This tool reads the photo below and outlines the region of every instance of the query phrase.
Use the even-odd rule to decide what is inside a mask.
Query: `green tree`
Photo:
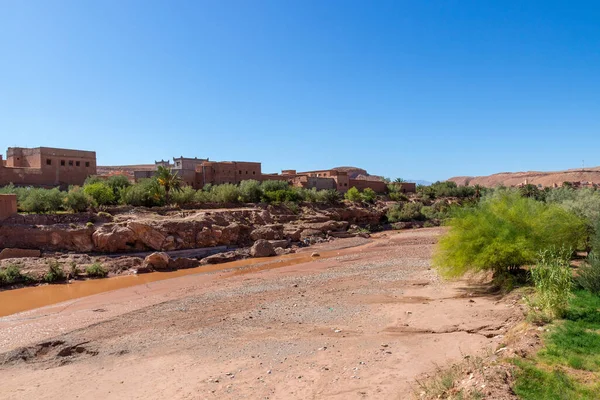
[[[476,206],[457,208],[449,221],[450,231],[440,239],[433,262],[444,276],[459,276],[470,270],[482,270],[491,269],[500,274],[511,268],[535,263],[539,251],[553,247],[558,248],[564,246],[578,249],[584,246],[587,235],[586,226],[583,219],[559,206],[521,197],[518,192],[511,190],[501,190],[483,199]]]
[[[360,192],[356,187],[352,187],[344,194],[345,199],[349,200],[353,202],[358,202],[362,201],[362,197]]]
[[[171,191],[180,191],[182,186],[182,182],[181,178],[177,176],[177,172],[173,172],[170,169],[163,166],[158,166],[156,174],[157,182],[164,188],[166,204],[169,204]]]
[[[87,195],[93,198],[98,205],[105,205],[114,204],[116,199],[113,190],[104,181],[84,185],[83,192]]]

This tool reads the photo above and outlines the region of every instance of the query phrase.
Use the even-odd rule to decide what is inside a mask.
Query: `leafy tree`
[[[344,197],[348,200],[354,202],[358,202],[362,201],[362,197],[360,192],[356,187],[352,187],[345,193]]]
[[[367,189],[364,189],[361,195],[363,201],[369,203],[374,203],[377,197],[376,193],[373,189],[369,188],[365,188]]]
[[[109,187],[104,181],[87,184],[83,187],[84,193],[89,196],[93,198],[95,202],[99,205],[105,205],[114,204],[116,200],[115,195],[111,187]]]
[[[260,182],[256,180],[245,180],[240,183],[241,201],[248,203],[256,203],[260,201],[262,195],[262,191]]]
[[[143,206],[147,207],[160,206],[164,204],[165,196],[164,188],[159,184],[156,178],[146,178],[141,180],[135,184],[123,189],[121,192],[121,203],[133,206]]]
[[[97,205],[96,204],[95,200],[84,192],[81,187],[77,186],[71,186],[69,190],[64,199],[64,204],[66,209],[75,212],[82,212],[86,211],[89,207]]]
[[[586,237],[586,226],[581,218],[557,205],[540,202],[530,198],[522,198],[517,191],[504,190],[482,199],[476,206],[455,209],[453,216],[449,221],[450,231],[440,239],[433,262],[444,276],[459,276],[470,270],[482,270],[491,269],[498,273],[502,273],[510,268],[535,263],[539,251],[547,249],[553,246],[557,248],[564,246],[575,249],[583,247]]]
[[[177,172],[173,172],[170,169],[163,166],[158,166],[156,173],[156,178],[158,183],[164,188],[165,194],[165,198],[166,204],[170,204],[170,194],[172,190],[177,192],[181,190],[182,184],[181,178],[177,176]]]

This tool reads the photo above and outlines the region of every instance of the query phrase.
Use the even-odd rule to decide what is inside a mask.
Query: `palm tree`
[[[158,166],[156,176],[158,182],[165,190],[165,195],[166,203],[169,204],[170,198],[170,194],[171,190],[177,191],[181,191],[182,181],[177,175],[177,172],[173,172],[169,169],[163,166]]]
[[[396,178],[394,181],[394,183],[405,183],[406,181],[404,179],[400,178]]]

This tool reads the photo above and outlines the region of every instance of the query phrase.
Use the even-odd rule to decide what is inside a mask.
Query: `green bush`
[[[113,189],[104,182],[95,182],[97,183],[86,184],[83,188],[84,193],[89,196],[93,198],[95,202],[99,205],[107,205],[114,204],[116,199]]]
[[[69,190],[64,199],[64,205],[67,210],[74,212],[84,212],[89,208],[95,206],[96,204],[93,198],[85,193],[79,186],[69,187]]]
[[[448,218],[450,215],[451,206],[442,201],[438,201],[430,206],[423,206],[420,211],[424,218],[429,220],[433,219],[437,219],[442,220]]]
[[[190,186],[184,186],[178,191],[173,191],[171,194],[171,202],[176,205],[181,206],[195,202],[196,191]]]
[[[262,194],[261,183],[255,180],[245,180],[240,183],[239,189],[241,194],[241,201],[248,203],[258,203],[261,199]]]
[[[31,279],[29,276],[22,274],[20,270],[21,266],[17,264],[10,264],[4,269],[0,270],[0,285],[9,285],[17,283],[24,283],[30,281]]]
[[[265,191],[262,196],[262,201],[269,203],[294,202],[298,202],[300,200],[300,196],[295,190],[289,189],[281,190],[269,191]]]
[[[358,202],[362,201],[362,197],[360,192],[356,187],[352,187],[345,193],[344,198],[350,201],[354,202]]]
[[[404,194],[400,192],[389,192],[388,198],[389,196],[390,200],[399,202],[402,201],[407,201],[409,200],[407,196]]]
[[[588,257],[585,263],[579,268],[578,275],[576,279],[577,283],[584,289],[588,291],[597,295],[600,295],[600,257],[593,251]]]
[[[261,189],[263,193],[266,192],[272,192],[280,190],[288,190],[290,187],[288,181],[268,180],[267,181],[263,181],[261,184]]]
[[[241,194],[240,189],[237,185],[233,184],[220,184],[212,187],[211,192],[213,200],[218,203],[236,203],[240,201]]]
[[[449,221],[450,231],[440,239],[433,261],[443,275],[451,277],[459,276],[470,270],[478,271],[492,269],[498,272],[506,269],[534,263],[537,258],[538,251],[549,248],[565,246],[577,249],[582,247],[586,238],[586,229],[584,221],[579,217],[557,205],[542,203],[530,198],[524,198],[514,191],[497,191],[492,195],[483,199],[475,206],[456,209]]]
[[[111,176],[106,180],[106,184],[112,189],[115,197],[115,201],[120,202],[121,192],[124,188],[131,186],[131,182],[129,180],[127,176],[119,174],[120,175],[115,175]]]
[[[474,186],[458,186],[455,182],[447,181],[442,182],[438,181],[428,186],[420,185],[417,186],[417,193],[424,198],[433,199],[444,197],[455,197],[460,198],[475,197],[480,190],[482,189]]]
[[[48,272],[44,275],[43,280],[49,283],[65,280],[66,276],[62,267],[57,261],[48,261]]]
[[[364,202],[370,203],[374,203],[377,197],[376,193],[373,189],[369,188],[365,188],[362,193],[361,195]]]
[[[126,205],[151,207],[164,205],[165,201],[165,192],[163,187],[159,184],[155,178],[146,178],[141,180],[135,184],[121,190],[121,202]]]
[[[386,214],[389,223],[391,223],[418,220],[423,220],[423,214],[421,213],[422,203],[416,202],[413,203],[409,202],[410,203],[397,204],[391,207]]]
[[[60,191],[58,188],[51,189],[33,188],[27,188],[27,194],[26,196],[21,204],[23,211],[35,213],[42,213],[55,212],[63,209],[65,193]]]
[[[338,203],[342,198],[341,193],[334,189],[326,189],[328,190],[324,190],[316,191],[316,201],[321,203],[334,204]]]
[[[535,303],[547,317],[551,319],[562,317],[567,309],[572,286],[572,274],[570,268],[571,249],[563,248],[558,250],[554,248],[541,251],[536,266],[531,269],[531,275],[536,291],[536,299]]]
[[[103,278],[107,276],[108,275],[108,271],[99,263],[94,263],[86,268],[86,274],[90,277],[96,277]]]
[[[208,191],[201,189],[196,192],[194,196],[194,200],[196,203],[200,203],[200,204],[213,202],[213,197],[210,191]]]

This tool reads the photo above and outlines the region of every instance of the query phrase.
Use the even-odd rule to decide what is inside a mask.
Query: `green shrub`
[[[402,201],[407,201],[409,200],[407,196],[404,194],[400,192],[390,192],[388,196],[389,196],[390,200],[399,202]]]
[[[444,197],[456,197],[460,198],[475,197],[481,188],[473,186],[458,186],[455,182],[447,181],[442,182],[438,181],[428,186],[420,185],[417,186],[417,193],[424,198],[433,199]]]
[[[588,257],[585,263],[579,268],[578,275],[576,279],[577,283],[584,289],[588,291],[597,295],[600,295],[600,257],[593,251]]]
[[[22,283],[30,281],[31,279],[30,277],[21,273],[21,266],[17,264],[10,264],[4,269],[0,270],[0,285],[9,285],[17,283]]]
[[[261,183],[255,180],[245,180],[240,183],[239,189],[240,191],[241,201],[247,203],[258,203],[261,199],[262,194]]]
[[[156,178],[145,178],[134,184],[121,190],[121,202],[126,205],[151,207],[164,205],[165,201],[165,192],[163,187],[157,182]]]
[[[376,193],[373,189],[369,188],[365,188],[362,193],[361,195],[364,202],[370,203],[374,203],[377,197]]]
[[[86,268],[86,274],[90,277],[96,277],[103,278],[107,276],[108,275],[108,271],[99,263],[94,263]]]
[[[93,198],[85,193],[79,186],[69,187],[69,190],[64,199],[64,205],[67,210],[74,212],[84,212],[89,208],[95,206],[96,204]]]
[[[58,188],[49,189],[35,188],[27,188],[27,194],[21,204],[23,211],[35,213],[42,213],[55,212],[63,209],[65,193],[60,191]]]
[[[362,197],[360,192],[356,187],[352,187],[345,193],[344,198],[350,201],[354,202],[358,202],[362,201]]]
[[[83,188],[84,193],[89,196],[93,198],[98,205],[107,205],[114,204],[116,199],[113,189],[104,182],[98,182],[90,184],[86,184]]]
[[[240,189],[237,185],[233,184],[220,184],[212,187],[211,192],[213,200],[218,203],[235,203],[239,202],[241,195]]]
[[[443,275],[451,277],[459,276],[470,270],[477,271],[491,269],[499,271],[536,262],[538,250],[564,246],[578,249],[585,243],[586,229],[584,220],[556,205],[539,202],[530,198],[524,198],[514,191],[497,191],[492,195],[483,199],[475,206],[455,209],[449,221],[450,231],[440,239],[433,261]]]
[[[77,278],[78,276],[81,272],[79,268],[75,262],[71,262],[70,265],[70,270],[69,275],[73,278]]]
[[[178,191],[173,191],[171,194],[171,202],[176,205],[181,206],[193,203],[196,195],[196,191],[190,186],[184,186]]]
[[[531,269],[531,275],[536,291],[536,299],[535,304],[540,308],[543,313],[551,319],[562,317],[567,309],[573,281],[570,266],[571,249],[563,248],[558,250],[554,248],[541,251],[536,266]]]
[[[328,190],[324,190],[316,191],[316,201],[321,203],[334,204],[338,203],[342,198],[341,193],[334,189],[326,189]]]
[[[44,275],[43,280],[49,283],[65,280],[66,276],[62,267],[57,261],[48,261],[48,272]]]
[[[422,220],[423,216],[421,213],[422,203],[416,202],[413,203],[409,202],[410,203],[398,204],[391,207],[386,214],[389,223],[391,223],[418,220]]]
[[[293,202],[297,202],[300,200],[300,196],[295,190],[289,189],[281,190],[269,191],[263,192],[262,199],[265,202],[270,203]]]
[[[212,194],[210,191],[203,190],[201,189],[196,192],[194,196],[194,201],[201,204],[206,203],[214,202]]]
[[[280,190],[288,190],[290,187],[288,181],[268,180],[267,181],[263,181],[261,184],[261,189],[263,193],[266,192],[272,192]]]

